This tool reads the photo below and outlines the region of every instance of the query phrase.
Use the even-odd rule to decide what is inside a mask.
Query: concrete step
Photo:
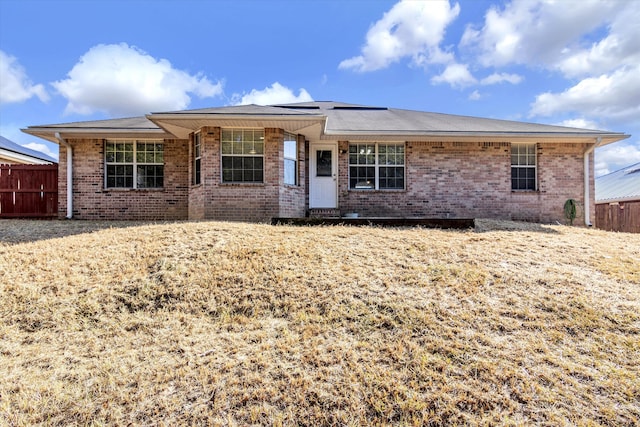
[[[315,208],[309,210],[309,218],[340,218],[340,210],[336,208]]]

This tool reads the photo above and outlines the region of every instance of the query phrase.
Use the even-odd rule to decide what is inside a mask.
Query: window
[[[333,154],[332,150],[316,150],[316,177],[331,177],[333,174],[333,164],[332,160]]]
[[[528,190],[533,191],[537,190],[537,180],[536,143],[530,144],[511,144],[511,176],[512,190]]]
[[[201,183],[201,135],[199,132],[194,134],[193,145],[194,160],[193,171],[193,184],[197,185]]]
[[[222,136],[221,144],[222,156],[222,182],[237,182],[241,183],[252,182],[263,182],[264,142],[264,131],[261,129],[222,129]]]
[[[284,137],[284,183],[290,185],[298,185],[298,151],[297,136],[291,133],[285,132]]]
[[[162,188],[164,172],[163,143],[156,141],[105,141],[105,155],[106,171],[105,182],[106,188]]]
[[[378,189],[382,190],[393,189],[404,189],[405,183],[405,148],[403,144],[386,144],[367,143],[363,144],[351,144],[349,147],[349,189]]]

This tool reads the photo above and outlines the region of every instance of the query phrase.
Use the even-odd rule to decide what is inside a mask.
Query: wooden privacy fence
[[[0,218],[43,218],[56,217],[58,208],[58,165],[10,165],[2,164],[0,168]]]
[[[623,232],[640,233],[640,201],[632,201],[634,202],[604,203],[596,204],[596,227],[602,230]]]

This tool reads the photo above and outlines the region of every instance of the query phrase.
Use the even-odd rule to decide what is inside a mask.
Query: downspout
[[[589,157],[592,152],[599,146],[602,140],[602,137],[597,137],[596,142],[587,149],[584,153],[584,218],[585,226],[591,227],[592,225],[590,218],[590,192]]]
[[[55,132],[55,137],[59,142],[62,145],[66,148],[67,184],[67,213],[66,218],[71,219],[73,215],[73,191],[72,187],[73,183],[73,153],[72,146],[63,138],[61,136],[59,132]]]

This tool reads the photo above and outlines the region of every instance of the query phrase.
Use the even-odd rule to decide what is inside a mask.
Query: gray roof
[[[20,154],[49,162],[53,163],[57,163],[57,160],[39,151],[33,150],[26,147],[20,145],[4,137],[0,136],[0,148],[14,153]]]
[[[159,127],[144,116],[139,117],[123,118],[89,121],[73,122],[58,124],[49,124],[45,125],[29,126],[29,129],[47,128],[56,129],[102,129],[106,130],[113,129],[123,129],[156,130],[160,129]]]
[[[196,114],[223,115],[240,115],[261,116],[265,115],[276,116],[293,116],[314,114],[315,113],[303,110],[302,111],[291,109],[272,106],[261,106],[253,104],[248,105],[232,106],[205,108],[201,109],[185,110],[169,112],[158,112],[152,113],[152,115],[173,114],[185,114],[183,115]]]
[[[640,162],[603,176],[597,177],[595,181],[595,193],[596,203],[606,203],[635,200],[640,200]]]
[[[605,131],[574,128],[541,124],[438,113],[426,112],[411,110],[330,102],[308,102],[297,104],[282,104],[277,107],[291,109],[304,109],[304,111],[316,111],[327,116],[326,133],[395,133],[399,134],[424,133],[528,133],[532,134],[569,133],[585,135],[593,134],[610,133]]]
[[[89,138],[103,138],[107,135],[111,137],[133,138],[137,137],[144,138],[168,138],[172,137],[157,125],[144,116],[136,117],[99,120],[30,126],[26,129],[22,129],[23,132],[48,140],[55,143],[59,142],[56,136],[57,132],[64,138],[80,137]]]
[[[204,126],[241,127],[277,127],[326,140],[345,138],[349,140],[370,140],[375,137],[390,139],[417,140],[436,139],[477,140],[482,137],[488,140],[511,140],[552,141],[556,138],[561,138],[565,141],[594,143],[599,137],[602,145],[630,137],[623,133],[484,118],[343,103],[328,101],[316,101],[266,106],[252,105],[233,106],[153,113],[143,117],[36,126],[30,126],[25,132],[56,142],[55,131],[65,137],[82,136],[103,137],[107,135],[119,137],[132,136],[188,138],[188,134]]]

